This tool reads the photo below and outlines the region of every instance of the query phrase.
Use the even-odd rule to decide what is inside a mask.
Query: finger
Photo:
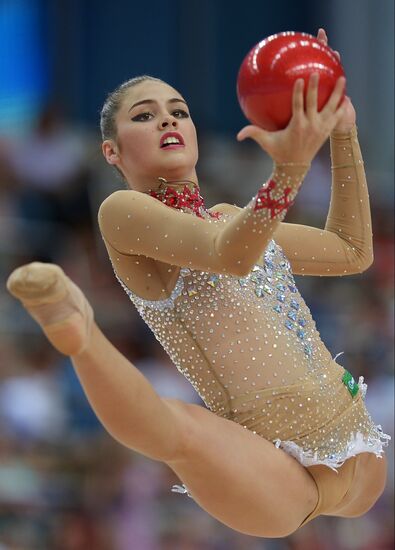
[[[248,125],[241,129],[236,136],[238,141],[242,141],[247,138],[250,138],[255,140],[256,141],[260,140],[265,139],[267,133],[268,132],[257,126],[253,125]]]
[[[319,75],[318,73],[314,73],[310,76],[308,88],[306,96],[306,110],[307,116],[313,116],[317,111],[317,103],[318,91]]]
[[[332,52],[335,54],[339,61],[340,61],[340,53],[337,51]]]
[[[330,97],[321,112],[323,116],[331,114],[337,109],[340,100],[344,92],[346,80],[343,76],[338,79]]]
[[[303,96],[304,84],[304,79],[297,79],[294,85],[292,99],[292,116],[299,116],[303,114],[304,110],[304,100]]]
[[[347,101],[345,97],[344,99],[338,108],[334,116],[335,122],[336,125],[343,117],[345,113],[347,105]]]
[[[341,105],[338,109],[335,114],[332,115],[328,122],[329,122],[327,129],[331,133],[341,121],[345,114],[346,110],[345,106],[345,102],[343,101]]]
[[[347,110],[347,109],[351,103],[351,101],[349,97],[345,95],[338,105],[336,112],[336,116],[338,116],[338,113],[340,109],[343,113],[343,111]]]
[[[257,126],[253,125],[250,125],[243,128],[237,135],[238,142],[248,138],[253,139],[261,148],[268,152],[267,148],[271,149],[270,148],[270,144],[271,138],[270,136],[272,132],[267,131]]]
[[[236,138],[238,141],[242,141],[250,136],[251,133],[255,127],[256,126],[250,125],[248,125],[241,129],[237,134]]]
[[[327,38],[325,30],[323,28],[319,28],[318,34],[317,35],[317,39],[321,42],[325,44],[327,44]]]

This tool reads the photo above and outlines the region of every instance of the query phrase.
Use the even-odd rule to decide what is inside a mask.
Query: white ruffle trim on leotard
[[[383,452],[383,448],[388,446],[389,439],[391,441],[391,436],[383,432],[381,425],[375,425],[375,436],[364,437],[362,433],[358,432],[353,437],[348,443],[346,448],[340,453],[334,453],[325,458],[319,458],[318,453],[314,453],[310,450],[305,451],[298,445],[292,441],[281,441],[279,438],[273,441],[276,447],[282,449],[300,462],[304,466],[311,466],[320,464],[325,465],[336,471],[347,459],[364,452],[370,452],[381,458]],[[367,385],[364,381],[364,376],[359,376],[358,385],[361,395],[364,400],[367,392]],[[340,352],[334,357],[334,361],[339,356],[345,352]]]
[[[378,438],[366,440],[359,431],[348,444],[344,452],[329,456],[328,458],[320,459],[317,454],[310,451],[305,451],[298,445],[291,441],[286,441],[274,440],[275,446],[282,449],[297,460],[305,467],[322,464],[337,472],[339,467],[343,465],[346,460],[363,452],[369,452],[375,454],[377,457],[382,458],[383,448],[388,446],[388,441],[392,437],[382,432],[381,426],[377,425],[376,427],[379,434]],[[180,485],[173,485],[171,491],[176,493],[187,494],[188,497],[193,498],[185,484]]]
[[[375,425],[376,436],[365,438],[362,433],[357,432],[347,445],[346,449],[342,453],[333,454],[328,457],[323,459],[318,457],[318,452],[314,453],[309,450],[305,451],[298,445],[291,441],[281,441],[279,438],[273,441],[276,447],[280,448],[299,461],[304,467],[309,466],[322,464],[327,466],[337,472],[337,468],[341,467],[347,459],[364,452],[374,453],[377,457],[382,458],[383,448],[388,446],[391,436],[383,432],[381,425]],[[186,494],[190,497],[193,498],[186,486],[182,485],[173,485],[171,491],[177,493]],[[359,390],[363,399],[365,399],[367,389],[367,385],[364,381],[364,377],[360,376],[358,382]],[[340,352],[333,358],[335,360],[345,352]]]
[[[379,437],[366,439],[360,432],[356,433],[352,440],[348,444],[346,449],[341,453],[331,455],[327,458],[323,459],[318,457],[318,453],[303,450],[299,445],[291,441],[282,441],[278,439],[273,442],[277,448],[280,448],[292,456],[305,467],[322,464],[337,472],[338,468],[343,465],[346,460],[361,453],[366,452],[372,453],[380,458],[384,447],[388,446],[388,442],[392,437],[384,433],[380,425],[376,425],[376,429]],[[184,484],[180,485],[173,485],[171,491],[177,493],[186,494],[190,497],[193,498],[186,486]]]
[[[380,425],[376,425],[377,437],[367,439],[358,431],[347,445],[346,449],[343,452],[330,455],[325,458],[319,458],[318,453],[303,450],[299,445],[291,441],[282,441],[278,439],[274,441],[275,446],[282,449],[300,462],[304,466],[311,466],[320,464],[325,465],[336,471],[348,459],[361,453],[366,452],[372,453],[381,458],[384,447],[388,446],[388,442],[392,437],[384,433]]]

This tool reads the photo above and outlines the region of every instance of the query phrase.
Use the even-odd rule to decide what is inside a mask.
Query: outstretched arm
[[[286,129],[276,132],[267,132],[255,126],[248,126],[239,133],[239,140],[251,136],[269,153],[275,164],[272,176],[245,207],[229,221],[223,224],[201,219],[175,210],[147,195],[136,191],[118,191],[104,201],[99,212],[99,226],[112,258],[118,254],[129,256],[143,255],[169,264],[218,273],[225,272],[240,276],[246,275],[259,259],[297,193],[311,160],[326,140],[342,115],[344,109],[339,103],[344,87],[344,78],[339,80],[329,100],[321,112],[317,113],[318,74],[310,79],[305,112],[303,94],[303,80],[298,80],[295,85],[293,99],[293,116]]]
[[[262,253],[290,203],[290,197],[295,197],[306,171],[306,166],[292,165],[290,166],[276,166],[270,179],[263,188],[274,187],[270,192],[271,208],[262,205],[268,203],[260,190],[247,206],[229,221],[221,222],[198,218],[167,206],[151,196],[135,191],[117,191],[104,201],[99,211],[99,225],[113,263],[116,265],[117,256],[136,256],[141,255],[170,264],[217,273],[224,272],[236,275],[246,275]]]

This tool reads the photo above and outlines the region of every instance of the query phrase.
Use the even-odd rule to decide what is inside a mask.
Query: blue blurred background
[[[260,0],[151,0],[147,3],[124,0],[0,0],[0,275],[3,282],[14,267],[33,260],[58,262],[83,289],[93,303],[98,323],[114,344],[141,369],[160,394],[201,404],[200,399],[167,358],[114,279],[95,221],[100,202],[122,184],[101,158],[98,117],[106,95],[122,81],[139,74],[150,74],[168,81],[187,98],[198,130],[200,143],[199,180],[208,207],[220,201],[245,205],[270,173],[271,161],[254,143],[237,144],[235,134],[246,122],[237,103],[235,87],[238,67],[251,47],[265,36],[288,29],[316,34],[320,26],[326,29],[331,47],[340,51],[347,76],[347,90],[355,105],[372,206],[375,263],[362,275],[340,278],[298,277],[298,283],[331,353],[346,352],[339,361],[356,376],[364,375],[369,388],[366,402],[374,420],[393,436],[393,291],[394,9],[393,0],[311,0],[264,2]],[[372,510],[361,519],[319,518],[285,540],[264,540],[237,534],[208,516],[190,498],[170,492],[171,484],[179,482],[168,468],[121,447],[106,434],[89,408],[69,361],[53,351],[33,322],[1,285],[0,296],[0,550],[333,550],[381,550],[393,548],[393,445],[388,450],[390,469],[387,490]],[[286,221],[324,227],[329,202],[331,178],[328,146],[322,147]]]

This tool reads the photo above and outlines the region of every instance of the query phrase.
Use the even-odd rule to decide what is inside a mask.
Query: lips
[[[164,142],[167,138],[172,137],[173,137],[179,140],[179,144],[170,144],[165,147],[177,147],[184,146],[185,144],[183,138],[181,134],[177,132],[167,132],[161,137],[160,142],[160,148],[164,147]]]

